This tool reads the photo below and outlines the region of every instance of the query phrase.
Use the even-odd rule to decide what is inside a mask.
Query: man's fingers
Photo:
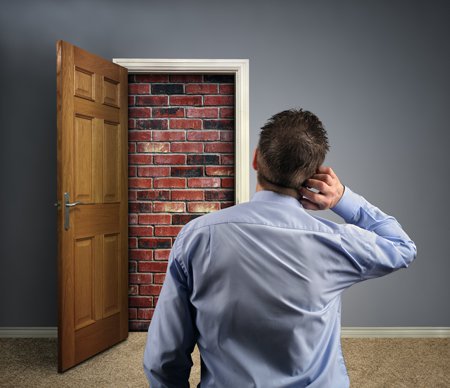
[[[314,179],[323,181],[324,182],[328,185],[331,186],[333,183],[333,178],[328,174],[315,174],[309,179]],[[307,179],[305,183],[309,182],[308,181]]]
[[[325,197],[324,195],[317,193],[315,193],[303,187],[300,191],[301,195],[305,197],[311,202],[316,203],[319,209],[320,209],[325,205],[326,201],[324,201]]]
[[[328,192],[330,187],[329,185],[321,180],[313,179],[308,179],[306,182],[306,186],[309,187],[319,190],[319,192],[324,193],[324,194]]]

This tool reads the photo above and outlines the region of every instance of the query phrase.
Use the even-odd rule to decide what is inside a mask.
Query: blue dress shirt
[[[311,214],[293,197],[266,190],[255,192],[250,201],[198,217],[185,225],[177,236],[171,251],[166,276],[148,333],[143,363],[145,373],[152,387],[187,387],[192,364],[191,353],[197,343],[201,357],[201,387],[230,387],[234,388],[257,387],[279,388],[286,387],[349,387],[349,379],[340,345],[341,293],[356,282],[382,276],[409,265],[416,258],[416,247],[395,218],[386,214],[346,186],[344,194],[333,210],[346,221],[343,225]]]

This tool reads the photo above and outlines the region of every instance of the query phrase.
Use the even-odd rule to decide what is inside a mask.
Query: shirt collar
[[[282,203],[296,207],[303,208],[302,204],[298,200],[292,196],[275,192],[270,190],[261,190],[255,192],[251,198],[251,201],[267,201],[271,202]]]

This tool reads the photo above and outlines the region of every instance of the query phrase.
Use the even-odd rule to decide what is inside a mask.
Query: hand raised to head
[[[299,200],[305,209],[314,210],[325,210],[334,207],[340,200],[344,192],[344,186],[334,172],[331,167],[320,166],[317,170],[315,174],[304,182],[305,187],[302,187],[298,190],[302,197]],[[311,188],[318,190],[317,193],[308,189]]]

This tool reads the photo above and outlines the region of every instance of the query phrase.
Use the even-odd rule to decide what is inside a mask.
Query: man
[[[340,344],[341,293],[353,284],[368,279],[382,276],[409,265],[416,257],[416,247],[397,221],[342,184],[332,169],[321,165],[329,148],[326,132],[320,120],[313,113],[300,109],[290,109],[274,115],[262,129],[258,145],[253,156],[253,167],[257,172],[257,188],[250,201],[199,217],[185,225],[178,235],[171,251],[166,277],[149,330],[144,357],[144,370],[152,387],[187,387],[191,366],[191,352],[197,342],[201,357],[201,387],[334,387],[349,387],[349,380]],[[313,215],[306,211],[329,208],[342,217],[347,223],[339,224]]]

